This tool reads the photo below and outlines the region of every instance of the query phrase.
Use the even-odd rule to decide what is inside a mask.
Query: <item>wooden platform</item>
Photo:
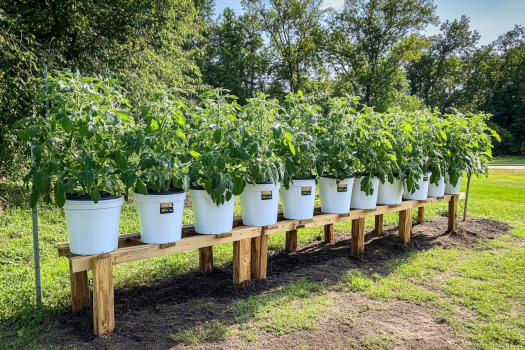
[[[399,241],[403,243],[409,242],[412,225],[412,208],[418,208],[418,222],[424,222],[424,206],[445,202],[449,202],[449,230],[457,230],[456,215],[458,200],[464,198],[464,193],[460,195],[448,195],[438,198],[432,198],[422,201],[404,201],[398,205],[381,205],[373,209],[362,210],[354,209],[344,214],[326,214],[321,212],[319,207],[314,208],[314,218],[306,220],[287,220],[282,217],[282,213],[278,212],[278,222],[274,225],[263,227],[255,227],[243,226],[241,217],[234,217],[234,229],[228,233],[217,235],[202,235],[195,232],[193,225],[184,225],[182,233],[182,240],[168,244],[145,244],[141,242],[139,233],[119,235],[118,249],[109,253],[87,256],[77,256],[70,252],[68,243],[58,243],[58,255],[69,258],[72,304],[72,310],[76,311],[90,305],[90,296],[87,270],[93,270],[93,305],[95,334],[100,335],[113,330],[115,326],[113,307],[113,265],[167,255],[194,249],[200,249],[200,271],[205,274],[213,270],[213,245],[233,242],[234,258],[233,284],[239,284],[252,278],[266,278],[268,235],[286,232],[286,250],[291,252],[297,249],[297,229],[324,225],[325,243],[334,243],[333,224],[352,220],[352,232],[351,255],[357,255],[364,251],[364,218],[375,216],[376,235],[382,235],[383,226],[383,214],[399,212]]]

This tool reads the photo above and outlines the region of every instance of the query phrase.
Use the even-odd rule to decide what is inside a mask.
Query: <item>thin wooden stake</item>
[[[383,225],[384,227],[383,220],[383,214],[381,214],[375,216],[375,235],[378,236],[382,236],[383,232]]]
[[[113,267],[112,260],[110,254],[103,254],[92,258],[93,274],[93,308],[94,330],[95,335],[101,335],[115,330],[114,305]]]
[[[335,243],[334,226],[334,224],[326,224],[328,225],[324,225],[324,231],[325,239],[325,243],[330,244]]]
[[[296,252],[297,250],[297,230],[293,230],[289,231],[286,231],[286,239],[285,250],[288,252]]]
[[[425,208],[424,206],[418,208],[418,216],[417,221],[419,224],[423,224],[425,220],[424,218],[424,214]]]
[[[352,238],[351,255],[355,256],[364,251],[364,224],[365,218],[361,218],[359,219],[352,220]]]
[[[265,233],[267,227],[263,227],[262,230],[261,236],[256,238],[252,238],[251,245],[251,277],[253,278],[262,279],[266,278],[267,266],[267,251],[268,237]]]
[[[448,230],[453,232],[457,232],[457,208],[459,199],[459,195],[453,195],[449,203],[448,224]]]
[[[199,256],[200,272],[203,274],[208,273],[213,271],[213,246],[208,246],[210,247],[199,248]]]
[[[412,209],[406,209],[408,210],[403,210],[399,212],[399,232],[398,239],[400,243],[407,243],[410,241],[412,228]]]
[[[233,284],[239,284],[247,280],[250,280],[251,272],[251,239],[246,239],[242,240],[233,242]]]

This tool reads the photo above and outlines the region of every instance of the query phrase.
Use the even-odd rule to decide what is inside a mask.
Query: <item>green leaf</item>
[[[445,140],[447,140],[446,133],[444,131],[440,131],[440,133],[441,137]]]
[[[221,137],[221,131],[220,129],[216,129],[213,134],[213,138],[216,144],[220,143]]]
[[[27,141],[29,138],[29,133],[30,135],[29,128],[25,128],[25,129],[21,131],[18,133],[18,137],[23,141]]]
[[[296,154],[294,145],[290,142],[289,144],[289,148],[293,155],[295,156],[295,154]]]
[[[95,177],[95,170],[86,170],[86,171],[79,173],[78,176],[79,180],[84,183],[85,186],[88,192],[91,192],[91,189],[94,183]]]
[[[143,182],[138,178],[136,180],[136,188],[139,193],[143,195],[147,195],[147,189]]]
[[[115,161],[118,166],[123,170],[127,169],[127,160],[126,156],[122,151],[118,150],[117,150],[115,154]]]
[[[64,182],[60,179],[56,181],[54,188],[54,192],[55,202],[58,207],[61,208],[64,206],[66,199],[66,186]]]
[[[50,184],[50,183],[49,179],[45,173],[38,171],[33,176],[33,180],[34,184],[38,190],[41,194],[45,194],[48,193],[48,188]]]
[[[136,175],[132,172],[130,171],[126,171],[121,175],[121,179],[122,181],[126,187],[127,188],[133,188],[136,179]]]
[[[95,204],[99,202],[100,198],[100,192],[95,188],[94,187],[92,192],[91,190],[90,196],[92,200],[93,200]]]
[[[39,197],[40,197],[40,193],[36,187],[37,186],[33,186],[32,191],[30,197],[30,206],[31,208],[35,208],[37,204]]]
[[[193,151],[190,151],[190,155],[194,157],[195,158],[197,158],[201,156],[201,154],[197,152]]]
[[[175,119],[178,124],[182,126],[186,126],[186,120],[182,112],[178,111],[176,111],[175,114]]]
[[[66,133],[71,133],[71,132],[73,129],[73,125],[71,123],[70,119],[67,117],[66,117],[62,119],[61,124],[63,128]]]

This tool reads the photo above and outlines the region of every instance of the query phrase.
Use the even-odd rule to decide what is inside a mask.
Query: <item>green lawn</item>
[[[476,251],[458,248],[444,250],[437,249],[415,254],[405,261],[395,261],[390,264],[391,272],[387,277],[352,270],[342,277],[340,287],[380,299],[398,298],[426,304],[441,315],[458,334],[481,348],[500,349],[514,349],[525,348],[525,322],[523,318],[525,307],[525,249],[521,241],[525,236],[525,170],[491,170],[490,178],[472,179],[469,215],[505,221],[516,227],[511,234],[482,244]],[[21,195],[11,186],[0,184],[4,200],[17,203],[4,209],[0,219],[0,343],[6,349],[15,348],[20,344],[32,342],[34,332],[45,330],[49,325],[40,325],[39,321],[45,313],[61,311],[69,307],[69,283],[67,259],[57,257],[56,244],[67,240],[62,210],[39,206],[43,301],[43,307],[35,308],[32,251],[31,210],[18,199]],[[240,320],[259,320],[261,329],[279,333],[312,328],[315,324],[315,319],[325,312],[326,292],[312,285],[305,285],[310,292],[293,297],[302,298],[298,305],[283,302],[294,288],[283,286],[283,297],[265,300],[262,296],[257,305],[251,305],[247,300],[231,306]],[[198,251],[189,251],[169,256],[118,265],[114,269],[116,288],[138,285],[198,268]],[[123,206],[121,222],[121,233],[138,232],[138,225],[135,204]],[[220,265],[232,261],[232,244],[225,244],[214,248],[215,264]],[[322,234],[322,227],[299,230],[298,242],[307,242]],[[426,216],[446,215],[448,209],[445,203],[427,207]],[[284,249],[284,234],[270,236],[270,249]],[[456,312],[459,307],[468,309],[472,314],[472,320],[465,324]],[[351,222],[335,225],[336,234],[350,232]],[[385,224],[398,222],[397,214],[385,215]],[[268,315],[263,308],[271,304],[276,315]],[[224,336],[230,333],[214,324],[213,329]],[[191,209],[185,212],[185,224],[192,221]],[[367,218],[366,227],[373,227],[373,218]],[[250,330],[245,337],[256,337],[255,330]],[[10,324],[7,328],[1,330],[1,324]],[[12,334],[19,336],[12,343]],[[293,322],[287,322],[293,314]],[[172,336],[184,338],[184,334]],[[466,180],[461,186],[465,190]]]
[[[488,164],[491,165],[525,165],[525,156],[504,156],[500,157],[496,157]]]

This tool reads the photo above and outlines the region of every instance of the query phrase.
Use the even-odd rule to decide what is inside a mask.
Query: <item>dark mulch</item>
[[[168,349],[182,346],[169,338],[169,334],[176,334],[178,329],[187,329],[208,321],[218,321],[233,322],[233,315],[226,310],[233,300],[259,294],[274,287],[299,280],[304,277],[310,282],[332,284],[339,273],[354,268],[365,270],[381,267],[385,262],[405,257],[412,252],[441,247],[463,246],[471,249],[479,240],[492,239],[508,231],[510,227],[506,223],[471,217],[465,222],[460,221],[458,234],[447,232],[447,218],[437,218],[422,225],[414,225],[412,239],[408,244],[397,243],[397,225],[385,226],[384,235],[376,240],[373,230],[367,230],[365,238],[365,252],[359,257],[350,257],[351,234],[337,235],[335,244],[326,244],[317,240],[300,246],[297,253],[269,252],[267,280],[254,280],[237,287],[232,285],[232,265],[217,268],[211,273],[203,276],[197,271],[161,280],[152,285],[115,290],[115,308],[116,328],[114,332],[98,337],[93,335],[92,309],[74,314],[66,312],[48,319],[53,324],[51,336],[42,335],[41,341],[48,345],[86,349]],[[313,349],[339,349],[343,346],[351,348],[352,339],[380,334],[389,327],[397,327],[400,331],[390,330],[398,335],[404,333],[407,338],[404,344],[394,346],[400,349],[460,348],[453,333],[422,306],[400,301],[385,304],[385,312],[373,311],[367,312],[360,320],[358,325],[352,326],[321,321],[316,332],[298,332],[281,336],[266,333],[255,343],[243,343],[241,347],[273,349],[291,349],[301,344]],[[222,342],[201,345],[200,348],[231,348],[237,346],[238,336]],[[342,299],[350,306],[368,300],[357,293],[347,293]],[[205,304],[212,301],[215,307],[209,309]]]

